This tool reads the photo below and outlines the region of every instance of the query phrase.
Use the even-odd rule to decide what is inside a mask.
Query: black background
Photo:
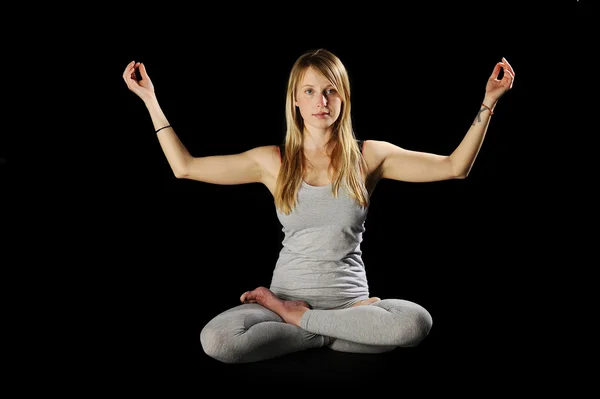
[[[432,383],[466,390],[478,381],[485,387],[505,387],[531,379],[530,366],[553,354],[540,327],[545,322],[541,286],[552,275],[547,260],[561,257],[551,231],[557,219],[547,218],[548,194],[561,191],[551,180],[560,178],[546,157],[557,140],[561,103],[547,101],[553,94],[552,73],[572,65],[572,19],[560,9],[519,6],[510,2],[474,9],[453,4],[409,6],[343,6],[298,4],[297,9],[220,5],[150,9],[143,6],[114,11],[98,10],[95,18],[76,20],[71,29],[58,30],[58,48],[51,59],[69,58],[69,63],[50,63],[72,77],[54,82],[75,88],[56,120],[72,115],[63,135],[26,136],[7,143],[0,167],[6,180],[31,196],[22,198],[38,221],[40,243],[29,257],[53,261],[29,277],[51,294],[46,302],[35,302],[35,314],[49,316],[46,323],[70,351],[79,380],[99,390],[120,382],[131,389],[161,385],[203,393],[207,388],[261,390],[279,384],[328,384],[332,387],[384,386],[423,376]],[[422,184],[382,181],[374,191],[362,247],[372,296],[413,300],[428,308],[435,326],[421,346],[376,356],[335,353],[325,348],[249,365],[223,365],[205,355],[199,343],[200,328],[217,314],[238,304],[242,292],[270,282],[282,236],[270,193],[262,185],[220,186],[175,179],[158,144],[150,118],[141,100],[128,90],[120,75],[131,60],[144,61],[167,117],[190,152],[197,156],[242,152],[256,146],[280,143],[284,136],[284,102],[288,74],[295,59],[306,49],[324,47],[339,55],[350,73],[354,129],[358,138],[384,140],[411,149],[447,154],[457,146],[478,112],[494,64],[506,56],[516,72],[515,86],[498,103],[482,148],[468,179]],[[22,151],[34,139],[44,165],[35,178],[11,179],[23,170]],[[80,33],[84,44],[73,44]],[[52,346],[51,353],[67,353]]]

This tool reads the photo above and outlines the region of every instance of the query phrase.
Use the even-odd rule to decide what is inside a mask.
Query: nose
[[[325,108],[327,105],[328,101],[326,96],[325,95],[321,95],[320,97],[319,95],[319,101],[317,105],[318,107]]]

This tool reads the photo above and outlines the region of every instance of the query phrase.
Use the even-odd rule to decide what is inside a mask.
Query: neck
[[[304,135],[303,146],[305,151],[316,152],[322,152],[326,151],[328,143],[331,137],[331,132],[328,130],[309,131],[308,129],[304,129]]]

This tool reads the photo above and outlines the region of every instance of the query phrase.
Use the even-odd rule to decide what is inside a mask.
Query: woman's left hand
[[[485,97],[491,104],[495,104],[498,99],[507,91],[511,89],[514,83],[515,73],[513,69],[504,56],[501,62],[498,62],[495,66],[493,71],[487,83]],[[497,79],[502,68],[503,72],[503,76],[502,79]]]

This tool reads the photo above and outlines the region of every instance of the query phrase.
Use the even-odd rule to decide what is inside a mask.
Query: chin
[[[326,129],[331,128],[334,124],[335,123],[331,121],[327,121],[319,120],[320,121],[315,121],[312,125],[316,128],[322,129]]]

